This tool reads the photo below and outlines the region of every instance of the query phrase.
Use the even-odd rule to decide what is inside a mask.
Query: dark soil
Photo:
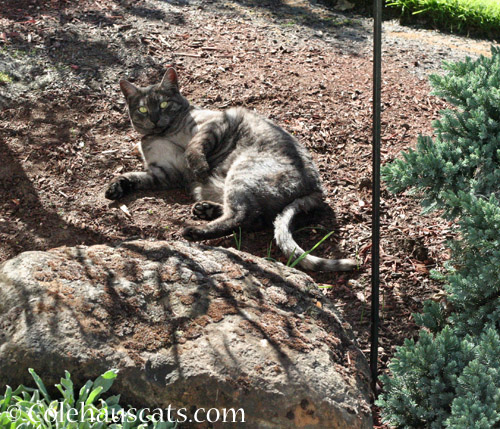
[[[310,226],[295,235],[305,248],[310,248],[330,230],[336,231],[315,253],[325,257],[359,257],[361,271],[347,274],[310,273],[351,324],[363,351],[369,351],[371,207],[371,98],[372,94],[371,21],[360,17],[336,12],[306,1],[180,1],[138,0],[67,1],[5,0],[0,6],[0,161],[0,261],[24,251],[82,244],[109,243],[134,238],[180,240],[182,226],[195,222],[190,215],[191,198],[182,191],[142,193],[114,204],[103,197],[108,181],[123,172],[142,168],[136,145],[139,139],[130,126],[118,81],[123,76],[141,84],[159,81],[168,63],[177,65],[184,94],[198,106],[219,109],[239,104],[258,111],[297,136],[311,151],[324,179],[327,207],[302,221]],[[380,367],[384,370],[397,345],[418,333],[411,314],[421,309],[423,300],[441,297],[441,286],[429,278],[429,269],[438,268],[450,257],[444,242],[453,235],[453,226],[436,216],[422,216],[418,202],[405,195],[391,195],[382,190],[382,202]],[[431,94],[426,75],[439,69],[440,61],[488,52],[488,43],[408,29],[389,21],[385,26],[383,80],[382,162],[392,161],[401,151],[415,144],[418,133],[432,134],[431,122],[446,105]],[[287,263],[273,244],[271,230],[241,232],[241,250]],[[224,247],[236,246],[234,236],[207,242]]]

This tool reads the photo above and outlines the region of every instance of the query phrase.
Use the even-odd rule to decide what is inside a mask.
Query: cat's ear
[[[173,87],[178,88],[178,76],[176,70],[171,66],[166,66],[168,67],[164,75],[160,84],[160,86],[167,88],[169,87]]]
[[[120,83],[120,87],[122,91],[122,92],[127,99],[137,94],[138,93],[138,89],[135,85],[131,83],[126,80],[122,79],[119,83]]]

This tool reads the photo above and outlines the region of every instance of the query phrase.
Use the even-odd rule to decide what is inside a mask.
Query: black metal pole
[[[374,0],[374,37],[373,60],[373,160],[372,197],[372,271],[371,275],[372,285],[371,308],[371,337],[370,366],[372,378],[372,389],[376,396],[376,386],[378,374],[378,348],[379,314],[379,287],[380,283],[379,272],[380,252],[379,254],[380,242],[380,152],[381,130],[381,91],[382,21],[382,0]]]

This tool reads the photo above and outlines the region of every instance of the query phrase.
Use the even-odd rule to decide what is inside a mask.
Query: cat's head
[[[182,116],[185,115],[189,107],[189,102],[180,94],[178,84],[177,73],[173,67],[169,67],[160,83],[146,87],[139,87],[125,80],[120,80],[120,86],[128,105],[130,118],[133,126],[141,135],[160,134],[167,134],[174,131]]]

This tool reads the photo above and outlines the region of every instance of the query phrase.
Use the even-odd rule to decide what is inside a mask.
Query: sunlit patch
[[[168,106],[168,102],[167,101],[163,101],[160,105],[160,108],[164,109]]]
[[[139,112],[143,113],[147,113],[148,111],[147,107],[143,106],[139,107]]]

